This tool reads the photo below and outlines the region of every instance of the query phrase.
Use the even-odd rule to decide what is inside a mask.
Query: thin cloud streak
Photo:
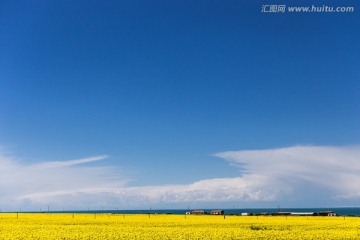
[[[81,164],[94,162],[107,159],[110,156],[106,155],[102,155],[98,156],[80,159],[67,161],[58,161],[43,163],[37,165],[38,167],[47,168],[54,168],[71,166]]]

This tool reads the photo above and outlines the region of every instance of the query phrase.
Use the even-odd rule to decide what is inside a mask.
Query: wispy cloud
[[[28,205],[29,207],[49,205],[56,207],[77,208],[83,209],[89,207],[97,208],[103,205],[110,207],[135,208],[140,208],[151,205],[164,206],[171,204],[178,204],[182,206],[189,203],[218,203],[235,202],[242,203],[249,202],[262,204],[268,201],[283,202],[305,202],[311,200],[310,205],[323,200],[339,201],[356,200],[360,199],[360,146],[340,147],[318,146],[295,146],[283,148],[273,149],[232,151],[216,153],[215,156],[223,159],[235,167],[239,168],[239,176],[234,178],[222,178],[206,179],[188,184],[167,184],[155,186],[145,186],[129,187],[126,183],[130,180],[120,173],[118,169],[110,167],[93,166],[89,163],[107,159],[106,155],[62,162],[51,162],[29,165],[23,164],[13,158],[0,156],[0,190],[3,196],[0,201],[1,205],[12,207]]]
[[[101,156],[97,156],[80,159],[67,161],[58,161],[42,163],[37,165],[38,167],[43,168],[54,168],[71,166],[81,164],[94,162],[106,159],[109,156],[105,155],[99,155]]]
[[[129,180],[121,170],[113,167],[94,165],[89,163],[106,159],[106,155],[97,156],[74,160],[61,162],[49,162],[33,164],[25,164],[19,160],[8,156],[0,155],[0,190],[2,194],[0,203],[3,208],[11,208],[24,205],[25,202],[28,205],[35,206],[43,201],[35,197],[30,197],[44,195],[54,192],[63,193],[58,195],[56,202],[63,205],[74,205],[71,198],[64,198],[60,196],[68,193],[73,196],[89,188],[98,189],[123,187]]]

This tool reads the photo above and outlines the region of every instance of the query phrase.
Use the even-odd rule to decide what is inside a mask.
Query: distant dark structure
[[[214,215],[224,215],[224,210],[216,209],[217,210],[212,210],[209,212],[207,212],[203,210],[194,210],[190,212],[185,213],[187,214],[200,215],[209,215],[207,214]]]
[[[336,213],[332,211],[321,211],[317,213],[317,216],[336,216]]]
[[[224,215],[224,210],[211,210],[210,214],[213,215]]]
[[[199,215],[203,215],[207,213],[203,210],[194,210],[190,212],[192,213],[191,214]]]

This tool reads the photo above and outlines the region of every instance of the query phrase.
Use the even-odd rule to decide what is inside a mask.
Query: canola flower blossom
[[[188,215],[138,214],[134,215],[128,214],[58,214],[2,213],[0,217],[0,240],[21,239],[106,239],[152,239],[156,240],[171,239],[186,239],[190,240],[197,239],[275,239],[360,239],[360,217],[337,217],[263,216],[219,216],[203,215],[205,216]]]

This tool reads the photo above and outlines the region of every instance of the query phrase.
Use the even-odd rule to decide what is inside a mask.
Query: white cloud
[[[0,154],[0,191],[2,195],[0,202],[2,209],[7,208],[11,208],[24,205],[24,201],[28,205],[36,205],[43,202],[35,197],[33,198],[26,196],[39,196],[43,194],[55,192],[62,193],[71,193],[73,196],[82,191],[89,188],[95,189],[112,188],[124,186],[128,179],[120,175],[118,170],[112,167],[96,166],[92,166],[87,163],[103,160],[107,158],[106,155],[68,161],[58,162],[50,162],[35,164],[25,164],[20,161]],[[65,199],[61,198],[59,193],[57,202],[66,201],[66,204],[72,204],[72,198]]]
[[[257,174],[263,176],[266,180],[268,188],[273,188],[277,183],[281,183],[281,187],[285,188],[291,192],[290,197],[305,198],[311,194],[311,198],[326,198],[339,199],[360,196],[360,161],[360,146],[340,147],[312,146],[295,146],[292,147],[264,150],[240,151],[233,151],[218,153],[216,156],[223,158],[232,164],[239,166],[241,170],[250,175]]]
[[[189,203],[200,203],[253,202],[262,204],[268,201],[277,202],[298,202],[330,200],[335,201],[359,200],[360,194],[360,147],[293,146],[285,148],[261,150],[249,150],[222,152],[214,155],[222,158],[232,165],[239,168],[239,176],[234,178],[221,178],[207,179],[188,184],[175,184],[152,186],[143,186],[131,187],[127,186],[128,178],[121,175],[118,169],[110,167],[91,166],[93,162],[107,159],[106,155],[62,162],[49,162],[30,165],[26,165],[13,158],[0,156],[0,190],[3,196],[0,201],[1,206],[31,208],[50,205],[54,208],[60,209],[64,207],[74,209],[99,208],[99,206],[130,208],[141,208],[147,206],[167,206],[171,204],[177,204],[183,206]],[[316,205],[316,201],[307,205]]]

